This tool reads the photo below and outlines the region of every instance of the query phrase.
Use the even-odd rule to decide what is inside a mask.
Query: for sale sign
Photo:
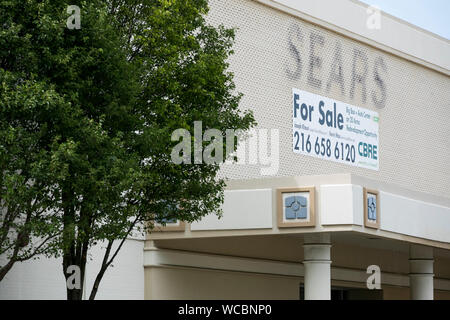
[[[379,117],[377,112],[355,106],[336,100],[293,88],[292,93],[293,119],[293,152],[359,167],[375,170],[379,170]]]

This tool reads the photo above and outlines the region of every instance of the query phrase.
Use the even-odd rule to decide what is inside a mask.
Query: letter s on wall
[[[296,80],[300,79],[302,70],[302,62],[299,50],[294,41],[297,40],[301,43],[303,42],[303,35],[299,26],[294,24],[289,27],[288,38],[288,48],[291,55],[294,60],[295,66],[292,70],[286,63],[285,67],[285,71],[288,78],[292,80]]]
[[[372,92],[372,100],[376,107],[380,109],[384,108],[385,106],[387,96],[385,80],[384,80],[380,77],[379,68],[380,66],[384,72],[387,73],[387,67],[382,57],[380,56],[375,59],[374,66],[374,80],[379,89],[381,96],[379,99],[374,89]]]

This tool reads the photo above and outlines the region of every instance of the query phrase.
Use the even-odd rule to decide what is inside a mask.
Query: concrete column
[[[433,248],[417,245],[410,245],[410,271],[409,275],[410,285],[410,298],[413,300],[433,300],[434,296],[433,273]]]
[[[304,251],[304,259],[303,263],[304,267],[304,280],[305,300],[331,300],[331,266],[330,253],[331,249],[330,234],[326,233],[324,234],[318,234],[306,235],[304,238],[304,243],[303,247]]]

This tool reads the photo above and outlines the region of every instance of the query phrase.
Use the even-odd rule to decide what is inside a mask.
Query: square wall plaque
[[[380,208],[379,197],[379,192],[375,190],[372,190],[364,188],[364,223],[365,227],[373,228],[378,229],[380,226],[380,213],[379,206]]]
[[[277,219],[279,228],[298,227],[308,227],[315,226],[315,187],[304,187],[302,188],[289,188],[277,189]]]

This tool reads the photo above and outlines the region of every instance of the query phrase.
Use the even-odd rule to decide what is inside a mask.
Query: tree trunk
[[[75,214],[74,209],[71,204],[73,197],[73,192],[69,187],[65,186],[62,191],[62,199],[64,211],[63,216],[63,265],[63,271],[66,281],[67,300],[82,300],[83,296],[84,278],[84,274],[86,262],[86,256],[81,254],[80,250],[77,250],[77,242],[75,222]],[[71,275],[67,273],[70,266],[78,266],[80,269],[80,287],[69,289],[68,280]]]
[[[80,256],[73,256],[69,253],[64,255],[63,260],[63,270],[66,280],[66,284],[67,300],[82,300],[83,298],[84,283],[85,275],[85,271],[87,259],[87,245],[83,246],[82,255]],[[72,275],[67,273],[67,268],[72,265],[77,265],[80,269],[80,285],[79,289],[75,288],[71,289],[67,286],[67,280]]]
[[[94,300],[99,287],[99,285],[102,279],[104,274],[108,267],[110,263],[111,262],[108,263],[109,256],[112,248],[113,242],[114,241],[109,241],[104,255],[100,271],[99,272],[96,277],[94,284],[89,297],[89,300]]]
[[[98,290],[99,286],[100,283],[107,268],[108,267],[102,267],[100,271],[97,275],[92,289],[89,298],[89,300],[94,300]]]
[[[11,269],[15,262],[12,258],[6,265],[0,268],[0,282],[1,282],[8,272]]]

